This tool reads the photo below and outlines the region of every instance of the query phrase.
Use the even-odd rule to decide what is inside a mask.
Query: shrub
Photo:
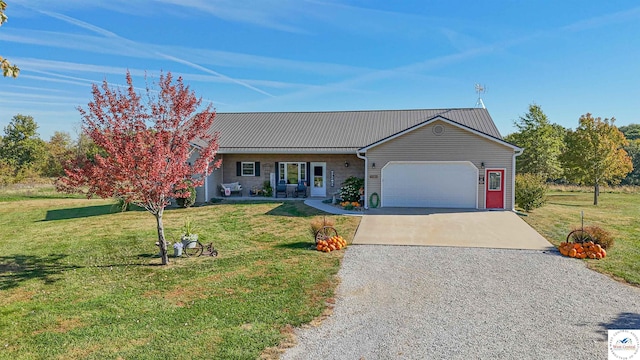
[[[273,196],[273,190],[272,188],[269,180],[265,180],[263,183],[263,194],[265,197],[269,197]]]
[[[114,204],[112,209],[116,211],[123,212],[129,211],[132,210],[132,204],[126,201],[125,200],[124,198],[120,197],[116,197],[117,203],[118,204]]]
[[[584,231],[588,233],[592,238],[595,243],[600,245],[603,249],[608,249],[614,245],[614,239],[611,234],[611,233],[604,229],[598,226],[584,226]]]
[[[364,186],[364,179],[353,176],[348,178],[344,181],[340,190],[340,196],[343,202],[358,202],[360,199],[360,191]]]
[[[185,197],[177,197],[176,202],[178,206],[183,208],[187,208],[191,206],[195,203],[196,199],[196,192],[195,188],[190,181],[187,180],[182,184],[180,186],[176,191],[176,193],[181,194],[189,193],[189,195]]]
[[[515,198],[516,204],[524,210],[528,212],[533,209],[541,207],[546,201],[546,195],[548,188],[543,176],[531,174],[517,174],[516,179]]]
[[[316,234],[322,227],[327,226],[334,226],[335,222],[331,219],[327,219],[326,217],[321,219],[319,218],[315,218],[310,222],[310,226],[309,230],[313,238],[314,237],[315,239]]]

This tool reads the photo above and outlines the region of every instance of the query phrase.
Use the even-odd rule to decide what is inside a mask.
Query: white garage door
[[[382,170],[382,207],[431,207],[454,208],[477,208],[478,170],[471,162],[390,162]]]

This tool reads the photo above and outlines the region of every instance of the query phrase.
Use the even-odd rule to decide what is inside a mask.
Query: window
[[[489,179],[488,190],[493,191],[501,191],[501,173],[499,172],[489,172]]]
[[[284,180],[290,184],[296,184],[300,181],[307,181],[306,177],[307,175],[306,162],[279,162],[279,180]]]
[[[241,165],[242,172],[241,175],[244,176],[255,176],[255,162],[242,162]]]

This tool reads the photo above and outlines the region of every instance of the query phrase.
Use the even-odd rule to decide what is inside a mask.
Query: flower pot
[[[197,234],[193,234],[188,236],[184,236],[180,239],[183,244],[185,248],[195,248],[197,244],[198,236]]]

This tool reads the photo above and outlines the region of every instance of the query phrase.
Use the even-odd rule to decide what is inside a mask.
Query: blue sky
[[[125,70],[130,69],[136,86],[144,88],[144,73],[155,79],[161,70],[182,76],[198,95],[213,103],[219,112],[351,110],[474,107],[477,99],[474,83],[486,85],[483,101],[503,135],[514,131],[513,121],[527,112],[529,103],[539,104],[552,122],[575,128],[581,114],[589,112],[596,116],[617,118],[617,126],[640,122],[640,4],[636,1],[528,1],[248,0],[64,0],[7,0],[9,21],[0,28],[0,54],[23,69],[18,79],[0,78],[0,127],[4,128],[15,114],[32,115],[39,124],[41,137],[46,140],[56,131],[67,131],[75,137],[81,119],[75,107],[88,104],[91,84],[106,80],[114,86],[124,83]]]

